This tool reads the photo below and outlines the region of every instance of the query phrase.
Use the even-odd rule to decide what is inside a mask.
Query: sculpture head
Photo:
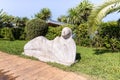
[[[66,27],[62,29],[62,31],[61,35],[64,39],[68,39],[68,38],[72,37],[72,30],[68,27]]]

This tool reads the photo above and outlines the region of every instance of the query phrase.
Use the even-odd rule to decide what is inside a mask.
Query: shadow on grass
[[[81,60],[81,54],[80,53],[76,53],[76,60],[77,62]]]
[[[115,51],[108,49],[95,49],[94,51],[96,52],[94,54],[98,55],[108,53],[115,53],[119,51]]]
[[[77,52],[76,55],[75,63],[70,66],[73,66],[81,60],[81,54]]]

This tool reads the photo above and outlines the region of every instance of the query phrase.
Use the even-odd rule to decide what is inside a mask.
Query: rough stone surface
[[[70,28],[66,27],[64,28],[63,29],[60,37],[57,37],[53,40],[49,40],[42,36],[37,37],[27,43],[24,47],[24,54],[30,56],[36,57],[37,58],[41,61],[48,62],[54,62],[69,66],[75,62],[76,52],[76,45],[73,39],[72,38],[72,32]]]

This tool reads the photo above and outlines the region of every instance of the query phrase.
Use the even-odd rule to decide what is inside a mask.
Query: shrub
[[[21,40],[25,40],[26,36],[26,34],[27,33],[23,32],[20,37],[19,39]]]
[[[120,50],[120,27],[118,27],[117,22],[106,22],[108,23],[103,23],[101,24],[101,28],[99,30],[99,35],[98,33],[99,39],[102,38],[102,46],[108,48],[106,49],[111,49],[114,51],[118,50],[116,51]]]
[[[1,27],[0,30],[0,38],[3,38],[2,31]]]
[[[24,28],[12,28],[13,35],[16,40],[22,39],[21,38],[21,37],[24,33]],[[25,38],[24,37],[24,39],[25,39]]]
[[[44,21],[40,19],[33,19],[29,21],[28,21],[26,25],[25,32],[26,30],[26,39],[29,39],[27,40],[32,39],[38,36],[45,36],[47,32],[48,28],[47,23]]]
[[[90,46],[91,42],[91,40],[89,38],[88,32],[88,28],[86,24],[81,24],[80,26],[70,25],[71,24],[67,25],[69,24],[61,26],[55,27],[49,27],[48,29],[48,33],[47,31],[46,37],[49,39],[53,39],[57,36],[60,36],[61,34],[62,29],[65,27],[70,27],[72,30],[73,34],[75,34],[75,38],[74,38],[77,45],[86,46]]]
[[[1,28],[0,31],[0,38],[2,38],[10,40],[15,40],[13,39],[18,40],[20,40],[23,39],[21,40],[25,39],[25,36],[22,36],[26,33],[24,33],[24,29],[22,28],[13,28],[3,27],[5,28]]]
[[[46,39],[47,38],[51,40],[55,38],[57,36],[61,36],[61,32],[64,27],[68,27],[72,29],[73,31],[74,27],[74,26],[66,24],[66,25],[55,27],[50,26],[48,27],[48,31],[46,35]]]
[[[10,28],[8,34],[8,36],[9,34],[8,39],[11,41],[15,40],[13,33],[12,28]]]
[[[47,34],[46,33],[46,38],[50,39],[51,40],[55,38],[56,36],[60,36],[61,34],[61,33],[63,26],[55,27],[53,27],[49,26]]]
[[[15,39],[13,33],[12,28],[5,27],[1,29],[1,35],[4,39],[13,40]]]
[[[76,36],[75,40],[78,45],[83,46],[90,46],[91,41],[89,37],[88,31],[88,27],[86,23],[84,24],[82,24],[76,27],[75,27],[74,31],[76,35]]]

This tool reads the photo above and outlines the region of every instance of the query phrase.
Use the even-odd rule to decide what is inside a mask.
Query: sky
[[[22,17],[27,17],[29,18],[34,17],[35,14],[39,12],[42,8],[49,8],[52,14],[52,18],[51,19],[55,20],[62,15],[67,15],[67,13],[69,9],[77,6],[82,0],[0,0],[0,9],[3,9],[3,11],[10,15]],[[116,13],[116,12],[114,13],[109,15],[105,18],[102,20],[107,21],[118,20],[120,17],[120,13]],[[97,6],[98,5],[102,4],[105,0],[89,0],[89,1]]]

